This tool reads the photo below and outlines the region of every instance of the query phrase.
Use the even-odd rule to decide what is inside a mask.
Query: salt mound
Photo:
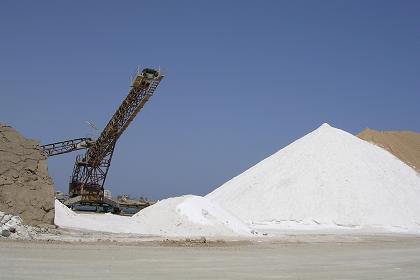
[[[138,223],[142,224],[146,233],[155,234],[173,235],[174,232],[179,236],[219,236],[246,235],[250,234],[249,228],[240,220],[220,207],[211,203],[210,201],[203,197],[189,195],[180,197],[166,199],[139,212],[133,218]]]
[[[130,232],[130,226],[129,228],[130,217],[107,214],[103,215],[99,214],[79,214],[74,212],[70,209],[57,200],[55,200],[55,213],[54,224],[62,228],[69,228],[82,230],[101,231],[103,232],[126,233]]]
[[[109,214],[102,215],[94,214],[79,214],[75,213],[56,200],[56,209],[55,224],[61,227],[87,230],[120,233],[132,233],[176,237],[227,236],[250,235],[250,229],[241,221],[218,206],[213,204],[205,198],[197,196],[189,195],[185,196],[166,199],[144,209],[132,217],[126,217]]]
[[[275,225],[279,228],[293,228],[297,229],[316,228],[361,228],[387,230],[398,230],[420,232],[420,177],[415,171],[388,152],[374,145],[364,141],[344,131],[332,127],[324,123],[322,126],[274,154],[223,185],[206,196],[209,199],[243,220],[255,224]]]

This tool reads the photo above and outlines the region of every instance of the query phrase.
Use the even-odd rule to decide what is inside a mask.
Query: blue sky
[[[129,78],[139,64],[144,67],[160,67],[167,74],[156,93],[118,142],[106,185],[114,193],[128,193],[135,197],[144,196],[157,199],[190,193],[202,196],[259,161],[326,122],[352,133],[357,133],[367,127],[382,130],[420,130],[420,1],[2,1],[0,9],[0,122],[8,123],[26,136],[46,143],[96,134],[84,121],[91,121],[102,130],[128,92]],[[49,168],[58,189],[66,192],[76,153],[49,159]]]

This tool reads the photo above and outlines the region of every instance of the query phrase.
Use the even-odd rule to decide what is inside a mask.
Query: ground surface
[[[110,242],[82,243],[61,243],[4,241],[0,242],[0,271],[1,279],[79,279],[83,278],[88,279],[419,279],[420,271],[420,237],[372,237],[357,239],[353,238],[331,241],[321,237],[321,242],[304,242],[297,240],[292,241],[248,242],[235,242],[231,243],[217,242],[209,244],[189,244],[182,242],[148,242],[124,244]]]

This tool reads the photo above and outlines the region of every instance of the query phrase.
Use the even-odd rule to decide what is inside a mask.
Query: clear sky
[[[135,197],[144,196],[157,199],[190,193],[200,195],[207,193],[274,152],[315,129],[324,122],[355,134],[368,127],[380,130],[420,130],[420,1],[1,1],[0,9],[0,121],[11,125],[26,136],[47,143],[96,134],[84,121],[90,121],[102,130],[129,90],[129,77],[137,67],[161,67],[166,75],[156,93],[119,140],[106,185],[114,193],[128,193]],[[66,192],[76,153],[49,159],[49,169],[58,189]]]

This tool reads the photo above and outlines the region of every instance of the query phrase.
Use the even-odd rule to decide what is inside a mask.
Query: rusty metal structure
[[[78,139],[74,139],[53,143],[41,146],[42,149],[45,155],[49,157],[66,153],[72,152],[77,150],[86,149],[91,146],[94,142],[92,138],[76,138]]]
[[[153,94],[164,76],[159,71],[152,69],[146,68],[141,71],[137,71],[135,78],[132,81],[131,88],[128,94],[100,135],[96,140],[89,138],[81,138],[59,142],[41,146],[47,156],[53,156],[82,149],[86,149],[85,155],[77,155],[69,185],[69,194],[71,198],[66,204],[70,204],[78,202],[102,204],[106,203],[112,205],[113,202],[104,197],[104,185],[111,162],[116,143],[119,138]]]

